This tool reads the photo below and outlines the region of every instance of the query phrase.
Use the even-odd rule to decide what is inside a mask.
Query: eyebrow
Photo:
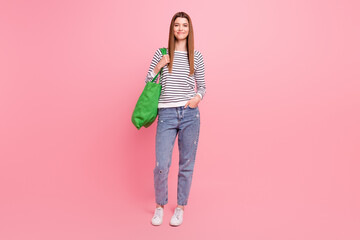
[[[173,23],[176,24],[181,24],[179,23]],[[182,23],[185,24],[189,24],[187,23]]]

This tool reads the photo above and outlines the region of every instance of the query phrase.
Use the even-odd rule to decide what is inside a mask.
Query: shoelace
[[[176,208],[175,211],[174,216],[175,214],[175,216],[179,221],[182,211],[182,209],[178,208]]]
[[[159,217],[157,218],[161,218],[161,210],[163,209],[159,208],[156,208],[154,216],[154,218]]]

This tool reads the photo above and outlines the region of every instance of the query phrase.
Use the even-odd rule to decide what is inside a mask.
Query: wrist
[[[157,74],[160,70],[160,69],[157,64],[154,69],[154,72]]]

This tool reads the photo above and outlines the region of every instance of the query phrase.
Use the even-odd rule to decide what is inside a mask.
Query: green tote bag
[[[155,82],[160,72],[160,78],[163,70],[162,68],[155,76],[152,81],[147,82],[136,104],[132,114],[131,120],[135,127],[139,130],[143,126],[146,128],[150,126],[155,120],[157,116],[158,112],[158,103],[161,91],[160,79],[158,84]],[[162,55],[166,55],[166,48],[161,48]]]

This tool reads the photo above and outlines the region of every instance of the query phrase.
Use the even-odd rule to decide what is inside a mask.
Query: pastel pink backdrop
[[[359,12],[359,1],[321,0],[310,1],[260,0],[244,1],[226,0],[218,2],[204,1],[34,1],[0,1],[0,105],[1,109],[0,140],[0,239],[200,239],[308,239],[359,239],[360,209],[359,172],[360,146],[359,141],[360,131]],[[164,224],[158,228],[149,224],[154,208],[153,171],[155,156],[154,145],[156,125],[138,131],[130,121],[131,113],[144,84],[145,77],[155,50],[167,45],[170,19],[178,11],[186,11],[192,18],[195,31],[195,48],[203,54],[205,62],[207,93],[199,106],[201,114],[201,129],[192,188],[182,227],[172,228],[168,224],[176,203],[178,153],[176,141],[169,178],[169,203],[165,208]]]

